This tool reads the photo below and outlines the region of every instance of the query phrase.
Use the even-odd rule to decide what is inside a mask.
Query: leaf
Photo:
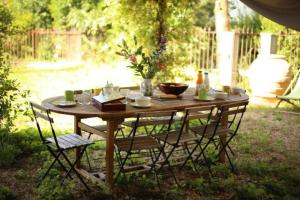
[[[141,55],[143,48],[143,46],[141,46],[136,50],[135,54],[140,55]]]
[[[125,40],[123,38],[122,43],[124,48],[127,49],[128,49],[128,46]]]
[[[134,34],[133,38],[135,46],[137,45],[137,39],[135,35]]]

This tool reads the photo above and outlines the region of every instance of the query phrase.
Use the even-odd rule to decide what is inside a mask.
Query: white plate
[[[215,100],[215,98],[210,96],[208,96],[205,98],[199,98],[198,96],[194,96],[193,98],[194,100],[203,101],[211,101]]]
[[[60,107],[71,107],[76,106],[76,102],[72,101],[67,101],[61,100],[63,101],[55,101],[51,103],[54,105]]]
[[[138,108],[149,108],[153,105],[152,104],[146,105],[148,106],[143,106],[139,105],[134,102],[135,103],[131,103],[132,106]]]

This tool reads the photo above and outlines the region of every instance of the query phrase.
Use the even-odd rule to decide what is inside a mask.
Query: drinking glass
[[[131,93],[130,89],[120,89],[120,94],[124,96],[125,98],[125,104],[129,103],[130,101],[129,96],[130,98],[130,91]]]
[[[79,104],[85,105],[89,105],[91,102],[92,93],[91,90],[85,90],[80,94],[76,95],[76,100],[77,100]]]

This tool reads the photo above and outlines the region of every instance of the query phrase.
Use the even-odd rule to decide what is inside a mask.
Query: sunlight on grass
[[[53,69],[49,69],[49,64],[47,64],[47,67],[42,67],[39,69],[33,69],[27,66],[15,68],[13,75],[13,77],[19,81],[22,89],[31,91],[31,95],[30,99],[36,101],[41,101],[46,98],[56,96],[63,95],[65,90],[71,89],[72,90],[85,89],[89,89],[98,87],[102,87],[106,84],[107,80],[115,85],[124,86],[129,86],[136,85],[140,82],[126,66],[126,62],[115,62],[117,63],[105,64],[106,65],[86,64],[76,65],[72,67],[69,67],[61,69],[56,65],[53,65]]]

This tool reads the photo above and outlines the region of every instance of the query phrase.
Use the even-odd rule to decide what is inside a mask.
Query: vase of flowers
[[[140,89],[141,93],[143,93],[144,96],[152,96],[153,92],[152,93],[153,89],[152,84],[152,79],[144,79],[141,83]]]
[[[122,49],[117,53],[117,54],[122,56],[129,60],[130,63],[127,67],[133,70],[135,74],[136,75],[140,76],[144,79],[143,80],[141,84],[141,91],[144,95],[145,96],[152,96],[152,80],[155,76],[157,72],[158,72],[164,68],[162,54],[163,52],[166,48],[166,41],[164,37],[162,36],[160,40],[159,47],[153,51],[148,54],[145,53],[144,50],[143,46],[137,46],[137,41],[135,36],[133,39],[135,48],[130,50],[127,43],[124,39],[121,45],[118,46]]]

